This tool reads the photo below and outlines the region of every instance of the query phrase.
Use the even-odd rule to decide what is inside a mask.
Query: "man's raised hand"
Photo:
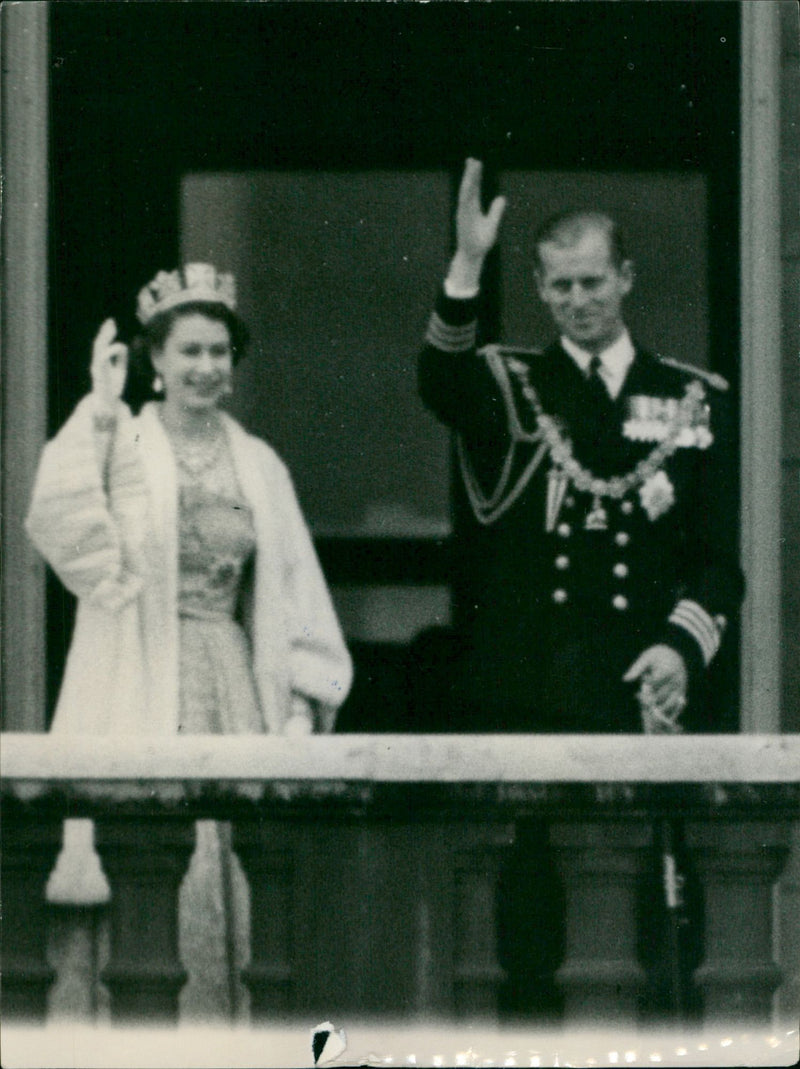
[[[457,255],[472,265],[481,266],[486,256],[497,240],[498,229],[506,204],[506,199],[502,196],[495,197],[486,213],[482,212],[481,199],[481,186],[483,167],[481,161],[468,157],[460,186],[456,219],[457,243]]]

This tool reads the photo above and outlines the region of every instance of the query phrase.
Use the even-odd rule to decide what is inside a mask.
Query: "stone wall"
[[[785,731],[800,731],[800,661],[796,655],[800,645],[800,35],[797,4],[789,2],[782,5],[781,140],[782,321],[783,387],[783,490],[782,545],[783,641],[782,722]]]
[[[793,1],[782,4],[781,137],[782,262],[783,440],[783,491],[782,542],[783,641],[782,720],[784,731],[800,731],[800,666],[796,652],[800,649],[800,23],[797,6]],[[785,1012],[796,1001],[800,982],[800,836],[796,828],[793,852],[781,883],[780,906],[780,955],[786,973],[778,1011]]]

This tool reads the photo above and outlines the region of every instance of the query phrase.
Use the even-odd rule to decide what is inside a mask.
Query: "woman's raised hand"
[[[483,166],[480,160],[468,157],[460,186],[456,219],[457,243],[457,252],[468,261],[481,264],[496,241],[499,227],[506,203],[505,197],[501,196],[494,198],[487,213],[483,213],[481,205],[481,185]]]
[[[90,370],[93,391],[99,408],[107,412],[113,412],[125,386],[128,366],[128,346],[116,338],[117,328],[114,319],[108,318],[101,326],[93,342]]]

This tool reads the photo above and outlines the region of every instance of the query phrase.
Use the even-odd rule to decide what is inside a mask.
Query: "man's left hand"
[[[646,734],[659,733],[678,733],[683,730],[678,720],[686,705],[688,673],[683,656],[670,646],[659,644],[650,647],[641,654],[622,677],[624,682],[640,681],[640,689],[637,695],[641,704],[643,729]]]

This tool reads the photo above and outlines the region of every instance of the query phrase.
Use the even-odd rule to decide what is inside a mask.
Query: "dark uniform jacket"
[[[648,646],[664,642],[681,652],[690,670],[690,708],[683,718],[687,727],[703,726],[703,679],[738,608],[743,588],[732,531],[729,420],[722,378],[664,360],[638,348],[618,398],[613,401],[596,382],[591,384],[558,342],[541,352],[492,346],[475,352],[476,300],[452,300],[441,293],[419,363],[419,386],[424,403],[456,433],[462,473],[474,514],[466,559],[467,621],[465,647],[454,672],[454,699],[460,720],[450,730],[635,731],[642,729],[634,685],[620,682],[627,668]]]

